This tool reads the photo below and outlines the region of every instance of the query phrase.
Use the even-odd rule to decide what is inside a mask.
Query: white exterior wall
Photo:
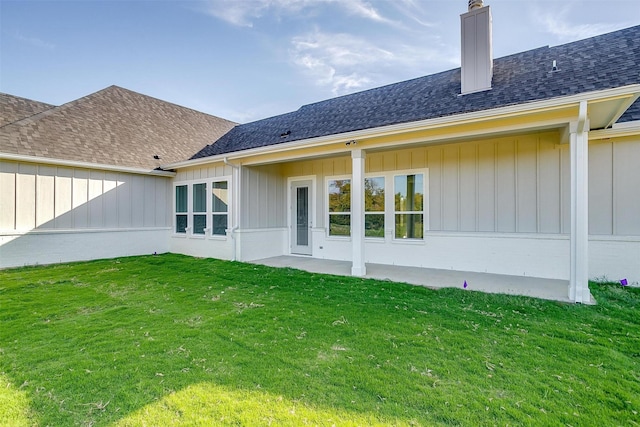
[[[157,228],[151,227],[135,229],[116,229],[96,230],[92,229],[60,230],[39,230],[27,233],[10,233],[3,232],[0,236],[0,268],[15,267],[29,265],[37,265],[89,260],[158,253],[168,252],[168,227]]]
[[[615,281],[627,279],[629,283],[640,284],[640,167],[640,136],[591,142],[589,149],[589,225],[590,241],[589,245],[590,277]]]
[[[220,163],[215,165],[199,167],[179,171],[174,178],[171,187],[171,206],[169,211],[171,227],[169,242],[170,252],[200,257],[209,257],[228,260],[235,259],[235,237],[231,230],[235,225],[233,221],[234,215],[233,185],[232,178],[233,170],[231,166]],[[195,235],[189,230],[185,233],[175,233],[175,185],[188,185],[189,195],[188,199],[189,209],[191,209],[192,197],[192,184],[207,182],[217,178],[223,178],[228,181],[229,189],[229,198],[227,223],[229,228],[225,236]]]
[[[428,228],[423,241],[393,240],[393,226],[388,225],[385,239],[365,239],[365,258],[366,262],[553,278],[569,280],[570,185],[569,166],[569,145],[560,143],[559,135],[556,131],[386,152],[366,153],[366,172],[368,176],[387,175],[399,170],[428,170],[428,197],[425,214],[428,219]],[[640,159],[640,143],[635,139],[590,143],[590,278],[626,279],[632,282],[640,282],[640,170],[635,166]],[[317,184],[315,205],[317,222],[313,232],[313,257],[351,261],[351,239],[328,237],[326,227],[326,177],[351,175],[350,160],[346,152],[344,157],[299,162],[283,165],[282,170],[287,177],[315,175]]]
[[[286,180],[282,174],[280,165],[243,167],[242,174],[241,226],[242,230],[259,230],[271,228],[281,228],[287,226],[286,207],[287,196],[286,191]]]
[[[1,160],[0,165],[0,268],[26,265],[51,263],[166,252],[170,249],[168,244],[170,196],[170,178],[116,172]]]
[[[240,200],[234,200],[233,181],[233,167],[220,163],[213,166],[187,169],[179,172],[174,179],[173,185],[190,185],[218,178],[224,178],[228,180],[231,189],[230,196],[228,224],[229,228],[226,236],[203,236],[190,233],[178,234],[172,232],[170,242],[170,251],[195,256],[213,257],[223,259],[248,261],[287,254],[286,186],[278,165],[243,167],[240,176]],[[234,210],[240,208],[240,215],[236,217]],[[239,218],[239,225],[233,222]]]
[[[239,249],[241,254],[241,261],[250,261],[288,254],[288,236],[286,227],[275,228],[239,230],[237,232]]]
[[[170,252],[199,257],[208,257],[227,260],[232,260],[234,251],[233,240],[231,233],[227,233],[227,236],[221,237],[220,236],[210,237],[186,235],[180,235],[172,233],[170,240]]]

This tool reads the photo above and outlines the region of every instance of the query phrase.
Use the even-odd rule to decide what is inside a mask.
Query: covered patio
[[[467,285],[466,290],[473,291],[526,296],[563,302],[572,302],[568,296],[569,280],[563,280],[473,272],[401,266],[366,263],[366,278],[384,280],[434,288],[441,288],[450,287],[463,289],[466,280]],[[340,261],[301,256],[279,256],[252,261],[253,263],[275,267],[288,267],[316,273],[351,276],[352,263],[348,261]],[[595,301],[591,296],[590,303],[595,305]]]

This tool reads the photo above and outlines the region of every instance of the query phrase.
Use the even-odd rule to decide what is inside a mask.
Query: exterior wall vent
[[[469,11],[461,15],[461,93],[464,94],[491,89],[493,69],[492,34],[492,18],[489,6],[483,6],[483,0],[469,0]]]

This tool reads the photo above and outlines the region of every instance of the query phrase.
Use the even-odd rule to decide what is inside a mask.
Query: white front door
[[[311,179],[302,181],[294,181],[291,185],[291,202],[290,224],[291,253],[295,254],[312,255],[311,236],[311,229],[312,225],[311,221],[312,183]]]

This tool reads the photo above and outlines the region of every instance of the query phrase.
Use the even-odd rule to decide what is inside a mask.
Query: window
[[[328,193],[329,199],[328,203],[329,209],[329,236],[350,236],[351,216],[350,183],[350,179],[336,179],[328,181]]]
[[[229,180],[221,180],[175,185],[175,234],[188,234],[192,236],[226,236],[229,217]]]
[[[212,235],[226,235],[226,230],[228,226],[228,181],[218,181],[212,183]]]
[[[384,177],[376,177],[374,178],[365,178],[365,237],[375,237],[384,238],[385,215],[385,181]]]
[[[423,174],[414,174],[395,176],[394,180],[395,202],[395,239],[423,239],[424,221],[423,199],[424,197],[424,183]]]
[[[188,197],[188,185],[180,185],[175,187],[175,219],[175,233],[186,233],[187,223]]]
[[[207,192],[205,183],[193,184],[193,234],[204,235],[207,227],[206,220],[207,217],[206,212],[206,196]]]

